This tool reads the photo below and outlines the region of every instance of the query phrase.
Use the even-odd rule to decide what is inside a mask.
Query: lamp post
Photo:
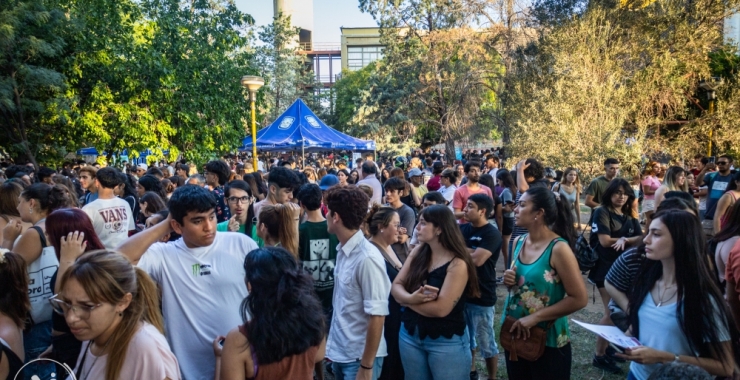
[[[723,84],[723,78],[719,77],[713,77],[708,80],[703,80],[699,83],[699,87],[703,89],[707,92],[707,97],[709,102],[708,113],[710,116],[714,114],[715,110],[716,89]],[[714,127],[710,127],[708,134],[707,156],[712,156],[712,147],[713,131]]]
[[[264,78],[257,76],[243,76],[241,79],[241,84],[249,90],[251,107],[251,129],[253,149],[252,148],[253,162],[253,169],[256,173],[258,169],[257,150],[256,113],[255,109],[256,93],[264,84]]]

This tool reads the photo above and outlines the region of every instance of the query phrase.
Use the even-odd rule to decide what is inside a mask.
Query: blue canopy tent
[[[328,126],[315,115],[301,99],[297,99],[291,106],[270,125],[257,132],[257,148],[264,151],[282,151],[291,150],[314,151],[340,149],[358,151],[375,151],[375,141],[358,139],[335,130]],[[244,138],[240,151],[248,151],[252,149],[252,136]]]

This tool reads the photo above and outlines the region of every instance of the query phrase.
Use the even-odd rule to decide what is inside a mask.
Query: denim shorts
[[[478,347],[483,358],[491,358],[496,356],[499,352],[496,341],[493,325],[495,310],[495,306],[481,306],[469,303],[466,303],[464,312],[467,326],[470,333],[470,346],[473,351]]]

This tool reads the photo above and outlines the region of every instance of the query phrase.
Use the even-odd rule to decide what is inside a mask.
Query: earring
[[[383,233],[383,230],[380,230],[380,233]]]
[[[122,314],[124,313],[120,312],[118,313],[119,317],[122,317],[124,315]]]
[[[32,214],[33,212],[33,208],[29,208],[29,214]]]
[[[537,217],[535,217],[534,220],[537,220]]]

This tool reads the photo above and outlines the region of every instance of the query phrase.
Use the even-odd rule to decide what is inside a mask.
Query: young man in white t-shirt
[[[128,238],[130,231],[135,229],[135,220],[129,203],[123,199],[116,197],[113,190],[122,183],[122,178],[117,169],[110,167],[105,167],[97,171],[94,181],[98,196],[97,199],[86,205],[82,209],[90,218],[96,233],[106,249],[114,249],[125,240]]]
[[[179,362],[184,380],[213,380],[216,362],[213,352],[212,342],[215,337],[226,335],[232,327],[244,323],[239,313],[239,305],[248,294],[244,280],[245,272],[243,265],[246,254],[258,248],[256,243],[245,234],[229,232],[216,232],[216,199],[210,191],[198,186],[186,185],[175,190],[169,202],[169,215],[167,219],[125,241],[118,249],[136,265],[145,270],[159,285],[162,291],[162,306],[167,338]],[[175,242],[159,243],[162,237],[173,231],[183,236]]]

